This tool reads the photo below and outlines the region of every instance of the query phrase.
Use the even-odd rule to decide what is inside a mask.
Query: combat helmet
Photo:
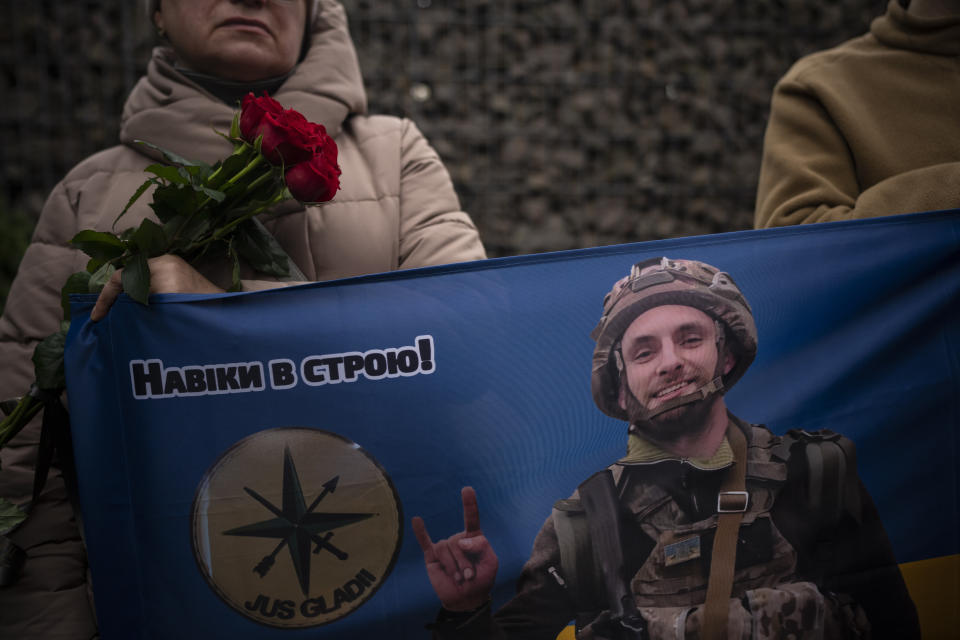
[[[657,412],[724,393],[741,378],[754,359],[757,351],[757,331],[750,306],[729,274],[703,262],[659,257],[636,263],[628,276],[618,281],[604,299],[602,317],[590,336],[596,341],[593,357],[591,383],[593,399],[601,411],[615,418],[628,420],[627,412],[619,405],[620,378],[623,365],[619,350],[622,336],[631,323],[644,312],[655,307],[667,305],[685,305],[701,310],[718,323],[718,348],[723,340],[735,357],[735,365],[726,375],[722,375],[720,360],[712,382],[695,392],[675,399],[668,406],[659,408]]]

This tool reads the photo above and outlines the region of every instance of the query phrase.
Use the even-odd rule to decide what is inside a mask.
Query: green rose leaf
[[[125,247],[122,241],[112,233],[84,230],[75,235],[70,242],[86,254],[97,260],[106,261],[119,257],[124,253]]]
[[[222,185],[221,189],[227,197],[241,197],[245,195],[248,187],[245,183],[239,182],[241,183],[229,183]],[[235,210],[241,207],[235,207],[226,212],[225,213],[230,217],[235,217],[234,214]]]
[[[241,182],[223,187],[228,197],[233,197],[244,202],[244,205],[232,207],[227,213],[228,217],[233,218],[241,217],[240,211],[252,211],[257,209],[261,210],[266,206],[272,205],[278,201],[276,197],[278,188],[282,183],[282,174],[275,170],[271,174],[255,187],[251,189],[250,185]]]
[[[7,399],[9,400],[0,401],[0,414],[7,416],[11,414],[16,407],[18,403],[18,399]]]
[[[113,225],[115,226],[120,219],[129,209],[143,194],[151,186],[155,184],[159,184],[155,178],[150,178],[142,184],[140,186],[131,197],[123,209],[114,220]]]
[[[132,260],[124,266],[121,275],[123,289],[130,297],[144,305],[148,305],[148,298],[150,290],[150,273],[146,255],[142,253],[137,253]]]
[[[2,403],[3,410],[6,415],[0,422],[0,448],[6,446],[32,419],[38,413],[42,407],[41,401],[32,395],[29,394],[16,400],[10,400]]]
[[[89,282],[92,275],[85,271],[73,273],[67,280],[65,285],[61,290],[61,303],[64,318],[70,319],[70,311],[69,296],[71,293],[84,294],[89,293]]]
[[[237,174],[245,167],[248,162],[244,155],[232,155],[224,160],[221,172],[224,175],[229,177]]]
[[[173,152],[146,141],[140,140],[136,140],[137,143],[159,152],[170,162],[176,165],[183,166],[199,166],[199,163],[191,161]]]
[[[185,185],[169,185],[158,188],[154,193],[151,206],[161,223],[165,223],[182,213],[194,211],[199,203],[199,197],[195,190]]]
[[[278,172],[274,172],[273,179],[266,181],[254,190],[249,197],[252,202],[267,204],[272,204],[278,201],[277,196],[278,187],[283,189],[283,178],[282,174]]]
[[[241,256],[256,270],[266,274],[278,277],[289,277],[289,257],[258,219],[252,218],[238,226],[235,238],[235,245],[237,253]]]
[[[170,252],[174,253],[183,251],[194,243],[202,239],[203,235],[210,231],[211,221],[207,216],[182,214],[167,221],[164,226],[164,230],[170,241]]]
[[[189,182],[189,174],[185,177],[180,167],[161,164],[152,164],[143,171],[151,173],[171,183],[180,184],[185,184]]]
[[[228,291],[241,291],[240,276],[240,266],[239,257],[235,248],[235,243],[232,238],[228,245],[227,253],[232,263],[232,274],[231,285]]]
[[[86,272],[92,274],[100,268],[106,263],[102,260],[94,258],[90,258],[85,267]]]
[[[116,270],[115,266],[109,263],[105,263],[90,275],[88,286],[88,293],[99,293],[112,276]]]
[[[214,168],[208,165],[203,164],[198,166],[185,167],[181,169],[182,174],[188,177],[190,183],[195,189],[199,186],[208,184],[210,178]]]
[[[241,111],[238,110],[234,115],[231,124],[229,135],[232,138],[237,139],[241,137],[240,123],[240,119]]]
[[[167,239],[163,227],[149,219],[144,219],[135,232],[133,236],[133,241],[141,253],[145,254],[148,257],[155,257],[166,253],[167,243]]]
[[[26,519],[27,514],[14,504],[0,497],[0,535],[5,535],[11,531]]]
[[[65,377],[63,360],[66,335],[67,331],[62,330],[49,336],[39,343],[34,351],[33,360],[35,369],[36,383],[40,389],[56,391],[65,388]]]
[[[217,202],[221,202],[224,200],[225,196],[224,192],[217,190],[201,186],[196,189],[201,192]]]

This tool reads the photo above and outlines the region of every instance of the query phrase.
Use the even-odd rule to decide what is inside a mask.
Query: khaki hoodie
[[[267,226],[308,279],[319,280],[485,258],[474,224],[461,209],[445,166],[411,121],[392,117],[365,115],[367,102],[343,7],[331,0],[320,0],[312,22],[311,46],[305,58],[274,95],[285,107],[297,109],[312,121],[323,123],[338,144],[342,187],[332,202],[306,209],[295,203],[282,204]],[[175,70],[173,51],[160,46],[124,106],[119,144],[79,163],[52,191],[12,287],[0,326],[0,399],[23,395],[33,380],[32,351],[39,340],[56,331],[62,315],[59,291],[70,274],[83,269],[88,258],[67,244],[82,229],[107,230],[146,175],[142,169],[157,160],[134,140],[150,141],[190,159],[213,162],[228,155],[231,146],[212,131],[228,131],[234,111]],[[9,537],[29,554],[21,578],[14,586],[0,590],[0,638],[89,639],[97,632],[87,593],[86,559],[58,469],[54,469],[32,517]],[[1,452],[0,495],[21,504],[29,498],[40,429],[37,419]],[[134,226],[152,213],[144,196],[121,221],[119,228]],[[226,285],[222,265],[210,265],[203,273],[222,286]],[[247,268],[243,273],[246,288],[263,288],[262,278]]]
[[[895,0],[891,0],[886,14],[873,21],[870,32],[837,47],[800,59],[775,87],[764,145],[755,214],[756,228],[860,218],[960,207],[960,17],[934,19],[914,17]]]

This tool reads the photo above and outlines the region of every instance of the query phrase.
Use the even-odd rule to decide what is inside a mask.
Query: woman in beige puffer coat
[[[461,210],[446,168],[414,124],[407,119],[366,115],[366,96],[343,8],[334,0],[147,0],[151,13],[166,30],[167,46],[156,47],[146,73],[130,93],[122,117],[119,145],[96,154],[76,166],[51,193],[14,282],[0,324],[0,399],[21,395],[33,380],[31,356],[37,341],[56,331],[62,315],[59,290],[71,273],[84,269],[87,257],[67,244],[80,229],[107,230],[145,176],[143,169],[159,159],[134,141],[146,140],[191,159],[212,163],[230,153],[230,145],[211,130],[228,131],[238,98],[250,90],[267,90],[284,105],[325,126],[339,147],[341,189],[329,204],[305,208],[291,201],[282,205],[264,222],[307,279],[320,280],[485,258],[473,221]],[[44,492],[27,521],[8,536],[10,541],[26,553],[26,562],[15,584],[0,588],[0,638],[86,640],[98,635],[88,591],[85,555],[58,468],[52,469]],[[237,80],[197,63],[193,52],[182,46],[176,14],[194,19],[189,27],[222,26],[214,17],[239,16],[250,23],[240,31],[256,30],[259,20],[277,41],[272,15],[298,10],[307,42],[291,70],[276,77]],[[40,426],[37,419],[1,452],[0,495],[21,504],[30,497]],[[152,215],[145,196],[121,219],[121,229]],[[230,278],[220,264],[203,269],[202,279],[216,287],[226,286]],[[248,269],[242,273],[247,289],[279,285]],[[250,73],[239,47],[234,68]],[[215,51],[230,63],[231,48]],[[216,41],[186,39],[189,46]]]

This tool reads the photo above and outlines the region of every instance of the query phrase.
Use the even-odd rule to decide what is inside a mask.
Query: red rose
[[[322,125],[308,121],[303,115],[292,109],[284,109],[280,103],[265,94],[259,98],[250,93],[242,100],[239,126],[242,138],[252,144],[260,137],[260,153],[272,164],[286,166],[285,181],[293,196],[300,201],[308,203],[324,202],[330,200],[339,188],[340,169],[337,164],[338,148]]]
[[[284,109],[280,103],[267,95],[257,98],[252,92],[243,98],[239,125],[242,138],[252,144],[262,135],[261,152],[271,164],[290,166],[311,159],[323,146],[327,138],[325,129],[320,125],[309,122],[303,115],[293,109]]]
[[[323,141],[317,134],[315,126],[297,111],[287,109],[280,114],[264,114],[258,133],[262,135],[261,152],[271,164],[291,166],[311,159]]]
[[[333,151],[332,158],[325,153],[321,152],[308,161],[297,164],[287,169],[285,173],[285,181],[287,186],[294,198],[303,203],[317,203],[329,201],[333,198],[339,188],[339,177],[341,173],[336,161],[336,145],[328,136],[329,144]]]
[[[324,126],[319,124],[314,124],[318,136],[323,141],[318,145],[316,153],[322,154],[330,163],[337,165],[338,161],[338,147],[332,138],[328,135]]]
[[[260,125],[265,115],[269,114],[278,115],[284,111],[280,103],[266,94],[258,98],[251,92],[244,97],[241,104],[241,114],[239,122],[241,137],[252,145],[259,134]]]

